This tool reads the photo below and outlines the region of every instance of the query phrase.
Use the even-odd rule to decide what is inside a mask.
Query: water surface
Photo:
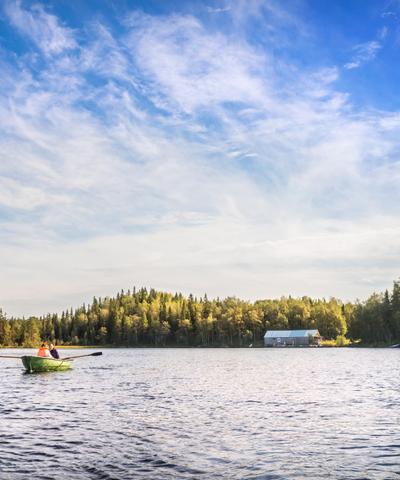
[[[19,360],[0,359],[0,480],[53,479],[196,479],[292,479],[299,478],[378,479],[400,479],[400,350],[392,349],[105,349],[102,356],[76,360],[73,371],[23,375]],[[23,350],[1,350],[0,354],[25,354]],[[82,353],[74,349],[71,354]]]

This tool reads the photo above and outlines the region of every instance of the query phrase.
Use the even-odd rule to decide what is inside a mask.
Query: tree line
[[[370,344],[400,343],[400,282],[394,282],[392,291],[373,295],[363,302],[344,303],[337,299],[315,299],[305,296],[301,298],[284,297],[272,300],[244,301],[235,297],[208,299],[207,295],[197,298],[192,295],[186,297],[179,293],[174,294],[143,288],[126,292],[122,291],[112,298],[94,298],[91,304],[68,310],[61,313],[29,318],[7,318],[0,309],[0,346],[16,346],[35,347],[43,340],[53,341],[59,345],[141,346],[236,346],[261,345],[266,329],[318,329],[324,339],[341,341],[345,336],[350,340]]]

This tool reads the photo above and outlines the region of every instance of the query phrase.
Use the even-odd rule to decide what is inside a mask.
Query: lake
[[[302,478],[373,479],[399,479],[400,473],[400,349],[328,349],[103,349],[103,356],[78,359],[72,371],[41,374],[23,374],[21,361],[0,359],[0,479],[89,479],[298,479]],[[21,355],[34,350],[8,350],[0,353]],[[84,354],[92,351],[73,349],[68,354]],[[60,350],[64,357],[68,350]]]

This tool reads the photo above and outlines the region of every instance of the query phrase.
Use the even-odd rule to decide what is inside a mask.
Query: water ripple
[[[53,479],[95,480],[154,479],[238,479],[261,480],[317,478],[354,479],[400,479],[400,419],[399,352],[395,350],[314,349],[310,350],[219,349],[129,350],[105,350],[102,358],[89,358],[75,362],[73,371],[40,375],[22,375],[21,369],[9,366],[0,370],[0,480]]]

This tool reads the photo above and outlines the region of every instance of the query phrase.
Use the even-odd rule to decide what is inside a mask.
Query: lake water
[[[104,349],[103,356],[78,359],[72,371],[41,374],[23,374],[19,360],[0,359],[0,479],[136,479],[298,479],[302,478],[373,479],[400,479],[400,349]],[[0,354],[12,353],[22,355],[23,350],[1,350]]]

